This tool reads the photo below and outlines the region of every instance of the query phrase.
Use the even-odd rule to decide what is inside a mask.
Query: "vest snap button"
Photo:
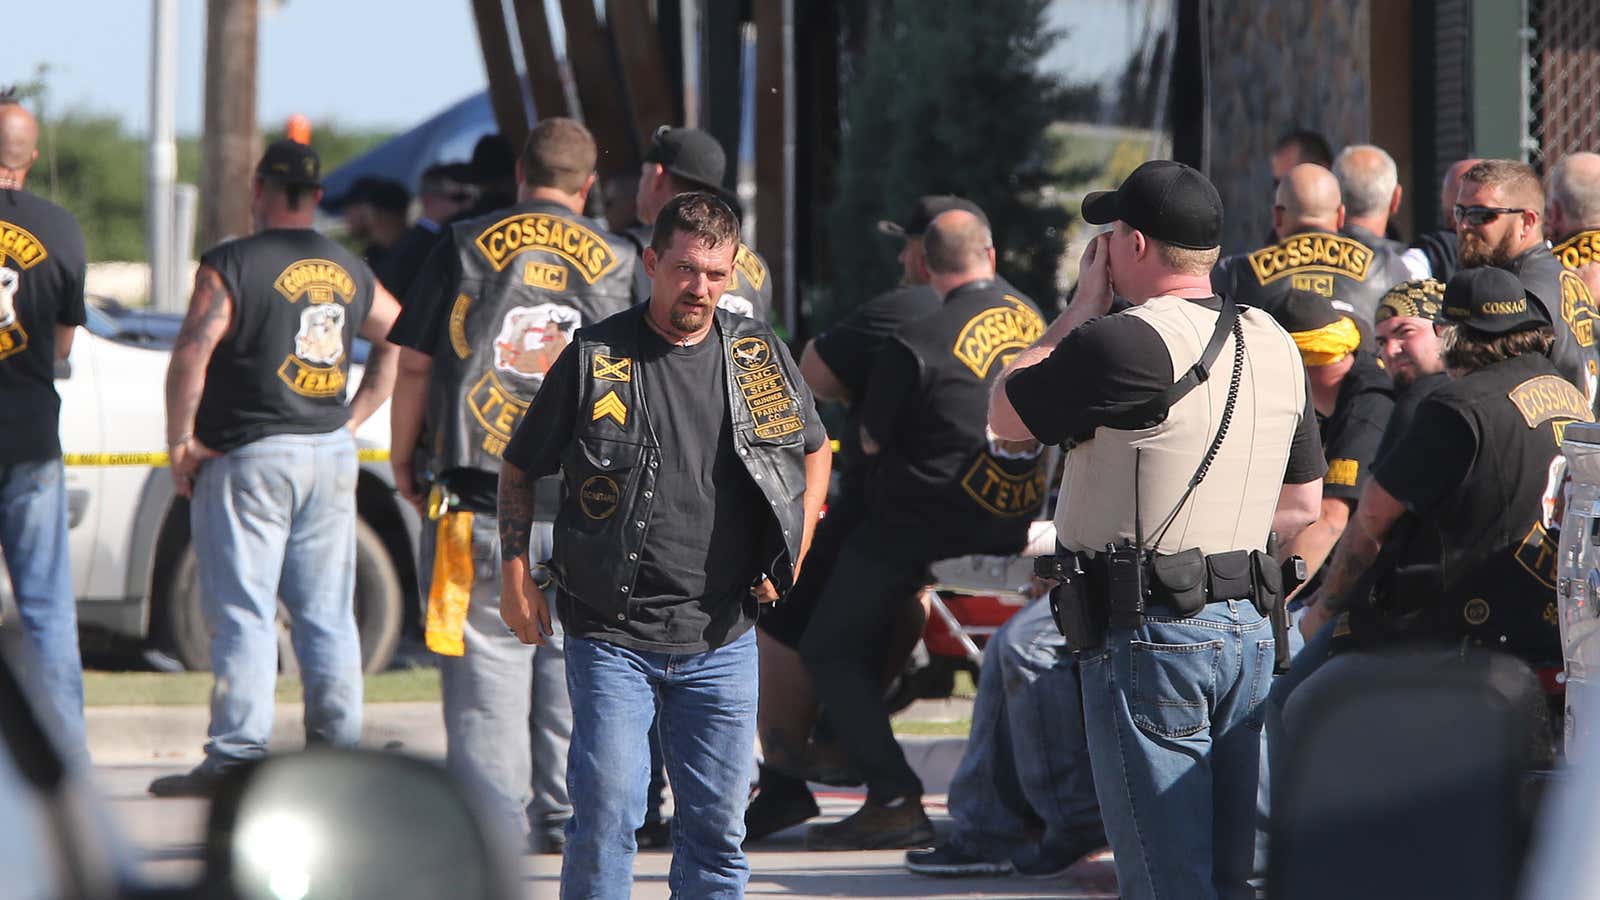
[[[618,621],[625,621],[626,617],[624,613],[620,613],[616,616]]]
[[[636,520],[636,527],[642,528],[645,524],[643,520]]]
[[[761,480],[763,476],[760,472],[756,472],[752,474],[755,480]]]
[[[626,586],[622,586],[619,590],[623,593],[628,593],[630,587]]]
[[[642,494],[644,498],[649,499],[653,496],[653,491],[646,491]]]
[[[637,560],[638,556],[637,553],[629,553],[629,560]]]
[[[603,458],[601,461],[601,465],[607,467],[611,466],[611,460],[608,458]]]

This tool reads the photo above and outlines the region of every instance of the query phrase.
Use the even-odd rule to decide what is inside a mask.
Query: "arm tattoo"
[[[1331,612],[1341,612],[1349,606],[1347,594],[1357,581],[1375,562],[1382,546],[1375,546],[1360,535],[1358,540],[1342,542],[1338,549],[1321,590],[1322,601]]]
[[[204,387],[206,367],[215,348],[230,326],[233,301],[217,272],[208,266],[202,266],[198,272],[188,312],[172,350],[166,382],[166,402],[168,443],[174,443],[179,436],[191,432]]]
[[[501,544],[501,554],[503,561],[525,556],[529,553],[534,507],[534,479],[530,479],[521,469],[508,462],[502,462],[498,481],[497,512]]]

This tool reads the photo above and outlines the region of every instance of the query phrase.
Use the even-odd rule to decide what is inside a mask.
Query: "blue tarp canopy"
[[[414,194],[418,188],[422,171],[437,162],[469,161],[475,143],[481,136],[498,131],[487,90],[462,100],[413,128],[382,143],[325,175],[322,210],[331,213],[340,205],[356,180],[363,177],[380,177],[397,181]]]

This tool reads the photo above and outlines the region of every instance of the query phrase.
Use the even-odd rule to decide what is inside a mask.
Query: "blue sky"
[[[464,0],[290,0],[281,4],[260,0],[265,13],[261,22],[257,112],[262,123],[281,122],[296,111],[310,116],[314,123],[331,117],[346,125],[399,128],[411,124],[484,87],[485,77],[469,3]],[[147,125],[151,30],[149,0],[58,0],[51,2],[8,4],[7,47],[0,59],[0,85],[31,78],[38,63],[49,64],[49,112],[77,109],[118,114],[131,131],[142,134]],[[177,128],[181,134],[198,133],[202,120],[205,0],[179,0]]]

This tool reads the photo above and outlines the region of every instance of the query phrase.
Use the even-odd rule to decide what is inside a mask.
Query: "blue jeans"
[[[42,701],[38,710],[60,742],[66,758],[87,766],[88,760],[84,723],[82,672],[69,550],[67,495],[63,462],[57,459],[0,465],[0,548],[4,553],[21,622],[32,650],[30,686]]]
[[[1030,813],[1044,821],[1043,846],[1073,847],[1086,837],[1098,837],[1103,831],[1085,735],[1080,681],[1076,662],[1051,617],[1048,601],[1034,601],[1013,616],[988,640],[979,676],[971,732],[948,791],[949,812],[954,822],[953,837],[966,847],[988,858],[1005,859],[1031,841]]]
[[[1121,896],[1127,900],[1249,898],[1263,707],[1271,683],[1274,645],[1269,623],[1249,602],[1221,601],[1186,619],[1151,610],[1137,629],[1112,628],[1103,649],[1080,660],[1088,739],[1097,790],[1115,860]]]
[[[681,654],[635,651],[605,641],[567,636],[567,678],[574,716],[567,775],[573,813],[567,824],[561,895],[564,900],[622,900],[631,896],[635,832],[643,823],[649,774],[648,730],[658,719],[667,772],[673,787],[675,810],[669,888],[674,898],[742,898],[750,870],[742,848],[745,810],[753,763],[758,689],[757,647],[753,629],[727,645],[705,653]]]
[[[442,709],[447,738],[447,767],[480,792],[513,835],[528,833],[530,821],[541,826],[560,824],[570,815],[566,784],[566,762],[571,729],[571,711],[567,696],[562,629],[555,613],[556,591],[547,591],[554,633],[543,647],[528,646],[509,633],[499,613],[501,586],[498,520],[492,515],[475,514],[472,527],[473,585],[463,637],[463,656],[437,656],[442,682]],[[424,523],[419,558],[419,586],[425,600],[430,590],[438,523]],[[530,558],[536,561],[548,558],[552,539],[551,522],[535,522],[531,533]]]
[[[359,637],[353,609],[357,462],[354,438],[343,428],[321,435],[272,434],[204,463],[196,476],[191,504],[191,532],[205,617],[211,632],[211,663],[214,676],[206,767],[214,769],[265,755],[271,730],[278,663],[275,618],[280,598],[291,617],[291,637],[303,681],[306,741],[353,747],[360,737],[363,689]]]

